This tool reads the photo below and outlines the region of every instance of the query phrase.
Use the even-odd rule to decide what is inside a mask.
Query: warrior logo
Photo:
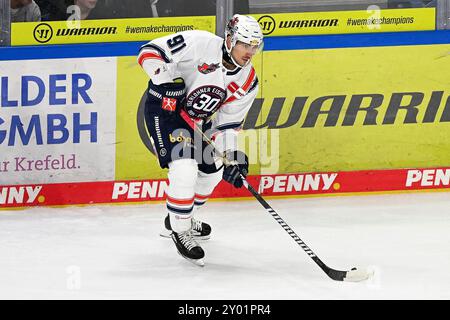
[[[204,74],[207,74],[213,72],[217,69],[219,68],[219,63],[214,63],[209,65],[205,63],[202,63],[204,64],[198,66],[198,71]]]
[[[40,43],[46,43],[50,41],[53,36],[53,30],[51,26],[49,24],[45,23],[40,23],[34,28],[33,35],[35,40]]]

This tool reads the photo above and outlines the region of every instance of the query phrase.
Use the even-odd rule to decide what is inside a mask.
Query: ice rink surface
[[[331,281],[322,271],[255,200],[239,202],[210,202],[195,215],[213,225],[212,239],[201,243],[206,253],[204,269],[194,265],[179,256],[171,240],[158,236],[165,215],[164,204],[151,204],[56,208],[35,208],[24,210],[0,211],[0,299],[156,299],[160,300],[185,299],[258,299],[450,299],[450,193],[413,193],[409,194],[267,200],[274,209],[329,267],[347,270],[354,266],[365,266],[375,271],[375,277],[365,282],[353,283]]]

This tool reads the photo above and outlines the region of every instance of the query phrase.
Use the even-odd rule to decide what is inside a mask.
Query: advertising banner
[[[198,16],[194,17],[149,18],[123,19],[99,20],[75,20],[48,22],[21,22],[12,24],[11,41],[11,46],[30,45],[40,45],[82,43],[113,42],[138,41],[149,41],[158,37],[181,31],[194,30],[205,30],[215,33],[215,16]]]
[[[265,196],[293,196],[424,190],[448,190],[450,186],[450,67],[449,60],[450,44],[265,51],[253,59],[260,83],[259,92],[244,122],[240,136],[241,147],[247,152],[251,164],[249,182]],[[148,77],[138,64],[134,55],[130,57],[9,61],[0,61],[0,207],[152,201],[163,201],[167,187],[167,171],[160,168],[144,123],[143,110]],[[223,181],[213,193],[213,198],[235,198],[252,196],[244,189],[234,189]]]
[[[440,190],[444,191],[450,189],[450,167],[443,168],[411,169],[373,170],[342,172],[326,172],[266,175],[252,175],[248,177],[248,182],[257,189],[259,193],[266,197],[294,196],[335,195],[372,192],[403,192],[423,190]],[[139,180],[87,182],[33,185],[0,186],[0,208],[31,206],[68,205],[103,203],[122,203],[156,201],[164,201],[168,183],[167,179],[153,179],[149,180]],[[245,188],[236,189],[226,182],[221,182],[214,191],[212,198],[231,199],[252,197]]]
[[[263,98],[255,101],[244,123],[244,130],[259,129],[278,130],[280,138],[279,149],[280,160],[279,171],[285,173],[343,171],[406,168],[420,168],[446,166],[450,163],[450,79],[448,75],[450,71],[449,57],[450,45],[424,45],[416,46],[378,47],[273,51],[264,52],[264,68],[258,72],[263,81]]]
[[[0,185],[35,183],[48,183],[110,180],[114,179],[115,162],[116,90],[116,58],[86,58],[84,59],[65,59],[17,61],[0,61],[0,181]]]
[[[258,20],[265,36],[284,36],[307,35],[330,34],[359,33],[386,32],[411,31],[424,30],[436,30],[436,8],[389,9],[381,9],[377,6],[369,6],[367,10],[358,11],[316,12],[265,14],[251,15]]]
[[[119,57],[117,69],[118,74],[117,99],[117,141],[116,164],[116,180],[141,179],[161,179],[166,177],[166,171],[161,169],[156,157],[151,152],[152,149],[149,135],[146,129],[143,110],[149,78],[145,72],[137,62],[136,57]],[[129,165],[131,160],[134,165]]]

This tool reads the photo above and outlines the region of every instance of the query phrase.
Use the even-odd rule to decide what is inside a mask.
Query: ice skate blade
[[[203,241],[208,240],[210,239],[210,235],[204,236],[197,235],[193,235],[193,237],[196,241],[197,240]]]
[[[160,232],[160,236],[164,238],[171,238],[172,231],[165,229],[164,229]],[[193,238],[196,240],[205,241],[210,239],[210,235],[204,236],[194,235],[193,233]]]
[[[177,251],[180,256],[197,266],[202,267],[204,267],[205,264],[203,259],[191,259],[184,256],[180,253]]]
[[[171,238],[172,231],[165,229],[164,229],[160,232],[160,236],[166,238]]]

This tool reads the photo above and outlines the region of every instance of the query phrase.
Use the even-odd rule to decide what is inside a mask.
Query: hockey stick
[[[275,211],[263,198],[246,180],[244,176],[241,173],[241,177],[245,186],[266,210],[295,241],[308,255],[330,278],[337,281],[349,281],[356,282],[365,280],[369,278],[370,274],[366,271],[357,269],[356,267],[351,269],[350,271],[342,271],[333,269],[327,266],[306,244],[286,223]]]
[[[371,275],[371,273],[365,270],[360,270],[355,267],[348,271],[335,270],[327,266],[286,223],[264,199],[248,182],[242,173],[239,173],[244,185],[250,192],[266,210],[291,237],[326,274],[332,279],[338,281],[344,281],[357,282],[367,280]],[[215,152],[221,156],[225,165],[231,165],[230,161],[223,156],[216,147],[213,141],[207,137],[201,129],[194,125],[193,130],[200,134],[207,143],[212,146]]]

